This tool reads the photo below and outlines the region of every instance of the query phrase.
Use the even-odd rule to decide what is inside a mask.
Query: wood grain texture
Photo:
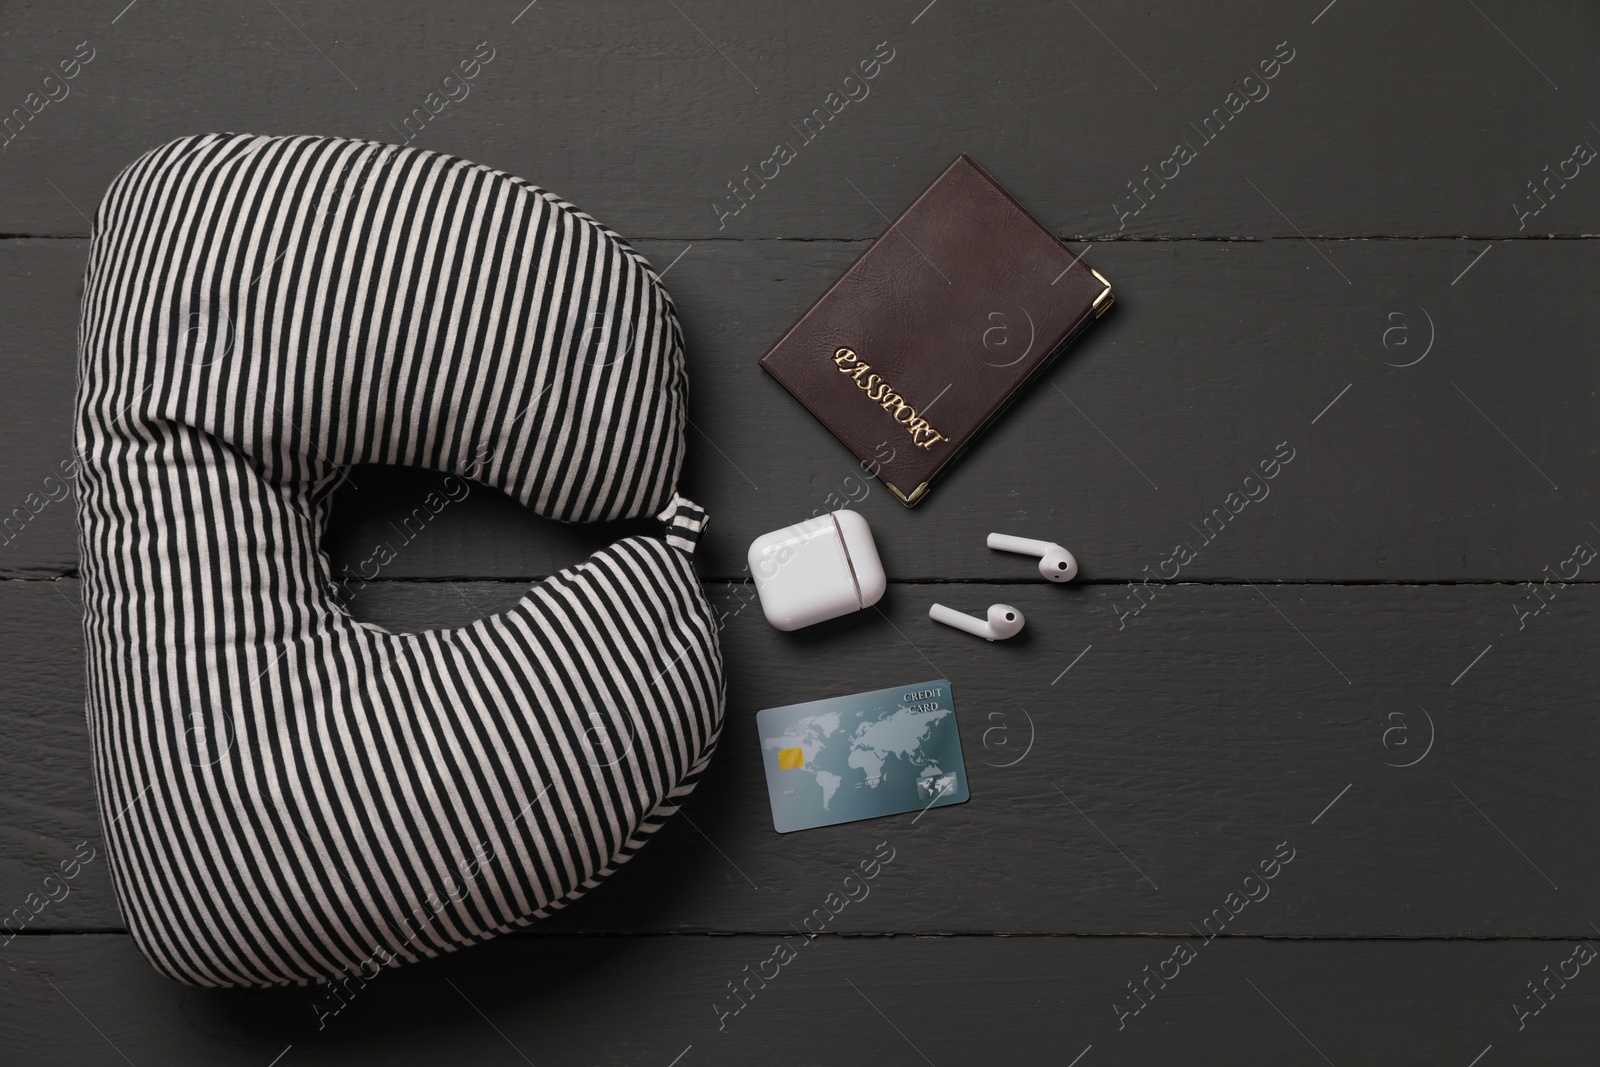
[[[0,181],[6,233],[76,234],[111,177],[142,151],[180,135],[209,130],[334,132],[388,141],[482,40],[496,50],[463,99],[428,119],[415,143],[487,163],[547,186],[634,237],[870,237],[959,151],[971,152],[1057,232],[1088,237],[1118,234],[1207,236],[1594,234],[1600,181],[1585,175],[1522,229],[1511,202],[1593,133],[1591,45],[1600,31],[1600,11],[1581,3],[1463,5],[1442,0],[1374,11],[1350,1],[1329,11],[1238,0],[1202,6],[1022,3],[1003,5],[911,2],[867,7],[838,0],[795,7],[694,0],[688,4],[542,3],[516,17],[523,4],[322,9],[310,4],[137,6],[110,25],[115,10],[82,1],[16,9],[0,42],[0,102],[16,107],[86,38],[96,52],[62,101],[45,105],[8,147]],[[1113,201],[1187,140],[1197,154],[1140,214],[1121,223]],[[1208,142],[1199,128],[1283,42],[1295,57]],[[783,141],[797,154],[738,216],[718,226],[727,184],[755,172]],[[847,104],[845,80],[885,41],[895,57]],[[816,108],[831,117],[808,142],[800,127]]]
[[[1116,282],[1119,304],[910,512],[867,478],[849,452],[756,365],[759,355],[864,246],[861,242],[640,242],[659,268],[686,252],[667,274],[685,325],[691,372],[690,456],[683,487],[712,513],[701,568],[713,580],[744,575],[746,546],[761,533],[848,503],[869,517],[891,576],[904,580],[1038,578],[1024,560],[986,550],[982,537],[994,528],[1060,540],[1078,553],[1086,580],[1126,581],[1157,572],[1181,541],[1200,549],[1185,580],[1535,581],[1582,539],[1595,540],[1600,365],[1591,356],[1600,313],[1586,295],[1600,285],[1600,265],[1587,242],[1294,242],[1097,244],[1088,259]],[[0,398],[0,513],[23,516],[0,549],[0,575],[56,575],[76,569],[76,537],[70,504],[49,502],[44,481],[68,457],[78,306],[86,241],[4,241],[0,319],[14,339],[11,385]],[[531,577],[547,574],[614,537],[618,530],[558,527],[485,488],[427,520],[422,535],[403,541],[399,529],[439,476],[363,469],[337,499],[329,542],[337,574],[358,574],[381,543],[395,551],[382,577]],[[1286,440],[1296,457],[1211,545],[1196,530]],[[1527,349],[1530,323],[1539,329],[1538,360],[1506,358]],[[1456,285],[1450,284],[1484,249],[1493,250]],[[1318,249],[1356,282],[1347,286]]]
[[[184,1064],[348,1063],[361,1065],[570,1063],[693,1067],[708,1064],[1066,1064],[1231,1065],[1239,1063],[1465,1065],[1493,1046],[1482,1062],[1574,1067],[1592,1062],[1592,1038],[1600,1019],[1592,963],[1577,976],[1519,1030],[1513,1003],[1536,1003],[1524,984],[1570,960],[1575,944],[1563,941],[1432,942],[1188,940],[1192,958],[1164,988],[1151,979],[1152,998],[1119,1029],[1118,1005],[1138,1005],[1126,985],[1156,972],[1179,949],[1171,939],[820,938],[808,943],[791,935],[793,961],[758,973],[781,944],[778,937],[519,938],[352,985],[340,1012],[323,1015],[334,999],[305,990],[250,992],[193,990],[155,977],[124,935],[23,938],[6,949],[0,984],[9,1010],[0,1017],[0,1044],[25,1063],[101,1065],[114,1062]],[[727,987],[752,975],[742,1011]],[[891,864],[878,878],[887,884],[899,874]]]
[[[1528,982],[1548,980],[1596,930],[1600,866],[1583,833],[1596,809],[1599,594],[1591,566],[1573,584],[1533,587],[1600,534],[1596,458],[1600,176],[1570,169],[1576,143],[1600,146],[1593,58],[1600,9],[1579,2],[1118,4],[1089,2],[740,5],[725,1],[260,6],[70,1],[9,7],[1,34],[0,191],[0,916],[0,1063],[603,1063],[1042,1063],[1591,1064],[1600,1009],[1588,966],[1539,1011]],[[694,423],[684,488],[714,516],[698,564],[724,620],[730,712],[721,755],[680,818],[614,880],[535,931],[374,980],[335,1015],[316,994],[193,991],[158,979],[121,929],[91,794],[72,502],[63,490],[88,219],[112,177],[147,148],[205,129],[332,133],[417,144],[499,167],[548,187],[630,237],[666,275],[688,337]],[[768,345],[957,152],[967,151],[1116,284],[1118,307],[913,511],[902,510],[755,362]],[[772,832],[752,722],[756,708],[938,676],[953,680],[973,800],[949,809],[783,836]],[[399,630],[458,624],[510,605],[530,581],[641,525],[560,527],[482,488],[408,537],[398,532],[435,475],[361,468],[338,496],[326,545],[338,574],[356,573],[382,542],[396,557],[355,599],[358,615]],[[848,501],[871,520],[893,582],[881,610],[788,636],[766,626],[744,580],[744,549],[755,535]],[[727,1025],[730,993],[883,842],[895,859]],[[1056,538],[1080,554],[1083,582],[1045,587],[1025,560],[982,547],[990,529]],[[1004,600],[1028,614],[1024,636],[995,647],[927,623],[933,599],[974,611]],[[1265,499],[1213,516],[1283,441],[1296,450]],[[1130,988],[1186,945],[1198,955],[1134,1017]],[[426,110],[479,41],[495,49],[461,100]],[[1260,62],[1291,48],[1262,100],[1226,101]],[[1257,902],[1244,880],[1285,845],[1295,853]],[[842,103],[859,63],[889,50],[861,99]],[[1191,549],[1176,585],[1127,583],[1166,571],[1178,545]],[[87,47],[94,53],[63,86],[44,77]],[[1197,129],[1217,107],[1237,111],[1214,136]],[[1222,916],[1228,937],[1177,942]],[[753,179],[782,141],[796,157]],[[1161,178],[1181,139],[1195,155]]]
[[[771,630],[744,589],[713,588],[729,675],[728,719],[718,759],[679,820],[620,874],[544,928],[588,932],[783,931],[882,839],[900,850],[905,880],[882,909],[847,912],[836,928],[852,932],[1188,933],[1285,840],[1300,855],[1267,901],[1244,910],[1229,932],[1305,936],[1587,936],[1600,859],[1570,836],[1600,803],[1594,730],[1583,708],[1599,685],[1600,589],[1571,586],[1518,631],[1512,586],[1179,585],[1152,590],[1140,615],[1127,588],[896,584],[877,611],[791,635]],[[772,830],[753,717],[758,708],[943,676],[953,683],[973,799],[962,807],[780,836]],[[0,904],[18,905],[80,840],[99,842],[83,727],[74,582],[0,583],[0,689],[5,695],[0,779],[12,784],[1,807]],[[371,585],[355,605],[359,616],[402,632],[462,623],[511,605],[522,593],[515,583],[409,582]],[[33,919],[32,931],[119,928],[104,861],[88,864],[71,894]],[[994,646],[926,620],[934,598],[974,611],[1003,599],[1030,619],[1020,638]]]

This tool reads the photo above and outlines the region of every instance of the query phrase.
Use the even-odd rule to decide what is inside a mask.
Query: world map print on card
[[[762,710],[756,716],[775,829],[787,832],[960,803],[970,799],[949,681],[940,679],[910,685]]]

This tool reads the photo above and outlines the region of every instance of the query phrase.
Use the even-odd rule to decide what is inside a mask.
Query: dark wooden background
[[[96,855],[0,952],[0,1062],[22,1064],[938,1064],[1594,1064],[1600,1027],[1600,969],[1567,962],[1600,932],[1596,773],[1600,562],[1534,589],[1600,534],[1596,494],[1599,167],[1529,190],[1599,138],[1593,5],[1474,0],[1179,4],[905,2],[757,4],[694,0],[317,5],[295,0],[13,3],[0,10],[0,114],[21,106],[87,40],[94,56],[0,151],[0,518],[25,509],[0,548],[0,912],[29,911],[73,852]],[[149,147],[193,131],[325,132],[384,140],[483,41],[495,50],[466,97],[433,118],[414,142],[499,167],[557,191],[635,241],[665,275],[687,328],[696,426],[684,488],[713,513],[701,572],[727,620],[728,724],[714,768],[677,822],[599,892],[534,931],[374,980],[320,1026],[312,993],[189,990],[156,976],[126,936],[107,877],[89,773],[73,508],[46,479],[67,456],[87,217],[117,170]],[[947,162],[966,150],[1116,284],[1118,306],[916,511],[906,511],[755,364],[763,349]],[[966,806],[779,837],[771,829],[752,721],[757,708],[939,676],[953,680],[973,797]],[[395,628],[454,624],[510,605],[526,584],[615,537],[617,529],[554,527],[483,488],[439,517],[360,598],[360,614]],[[788,636],[766,626],[741,572],[749,539],[849,496],[873,524],[893,581],[881,610]],[[364,470],[341,494],[330,547],[339,566],[363,559],[430,487],[411,472]],[[1124,227],[1112,203],[1284,41],[1295,58]],[[715,1006],[882,841],[895,853],[871,888],[733,1017]],[[883,41],[894,58],[753,202],[718,226],[727,183],[762,160]],[[1131,587],[1283,441],[1293,463],[1134,618]],[[1062,541],[1080,555],[1084,580],[1063,589],[982,543],[991,528]],[[976,611],[1004,599],[1030,618],[1023,637],[994,647],[926,621],[934,598]],[[1195,928],[1285,842],[1296,858],[1214,943]],[[1134,1016],[1131,989],[1183,940],[1197,955]]]

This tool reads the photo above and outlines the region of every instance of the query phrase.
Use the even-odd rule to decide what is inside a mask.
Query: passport
[[[963,153],[934,180],[767,351],[759,362],[910,508],[923,499],[932,484],[1113,300],[1110,283],[1044,227],[972,159]]]

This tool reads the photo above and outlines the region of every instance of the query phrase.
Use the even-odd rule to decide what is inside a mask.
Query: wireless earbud
[[[991,641],[1009,639],[1024,629],[1025,619],[1021,612],[1009,605],[995,604],[988,609],[986,621],[955,610],[944,605],[936,603],[930,607],[929,616],[932,620],[945,624]]]
[[[1072,553],[1058,544],[1041,540],[991,533],[987,539],[988,548],[1041,557],[1039,568],[1042,576],[1051,582],[1064,582],[1072,580],[1078,574],[1078,564]]]

